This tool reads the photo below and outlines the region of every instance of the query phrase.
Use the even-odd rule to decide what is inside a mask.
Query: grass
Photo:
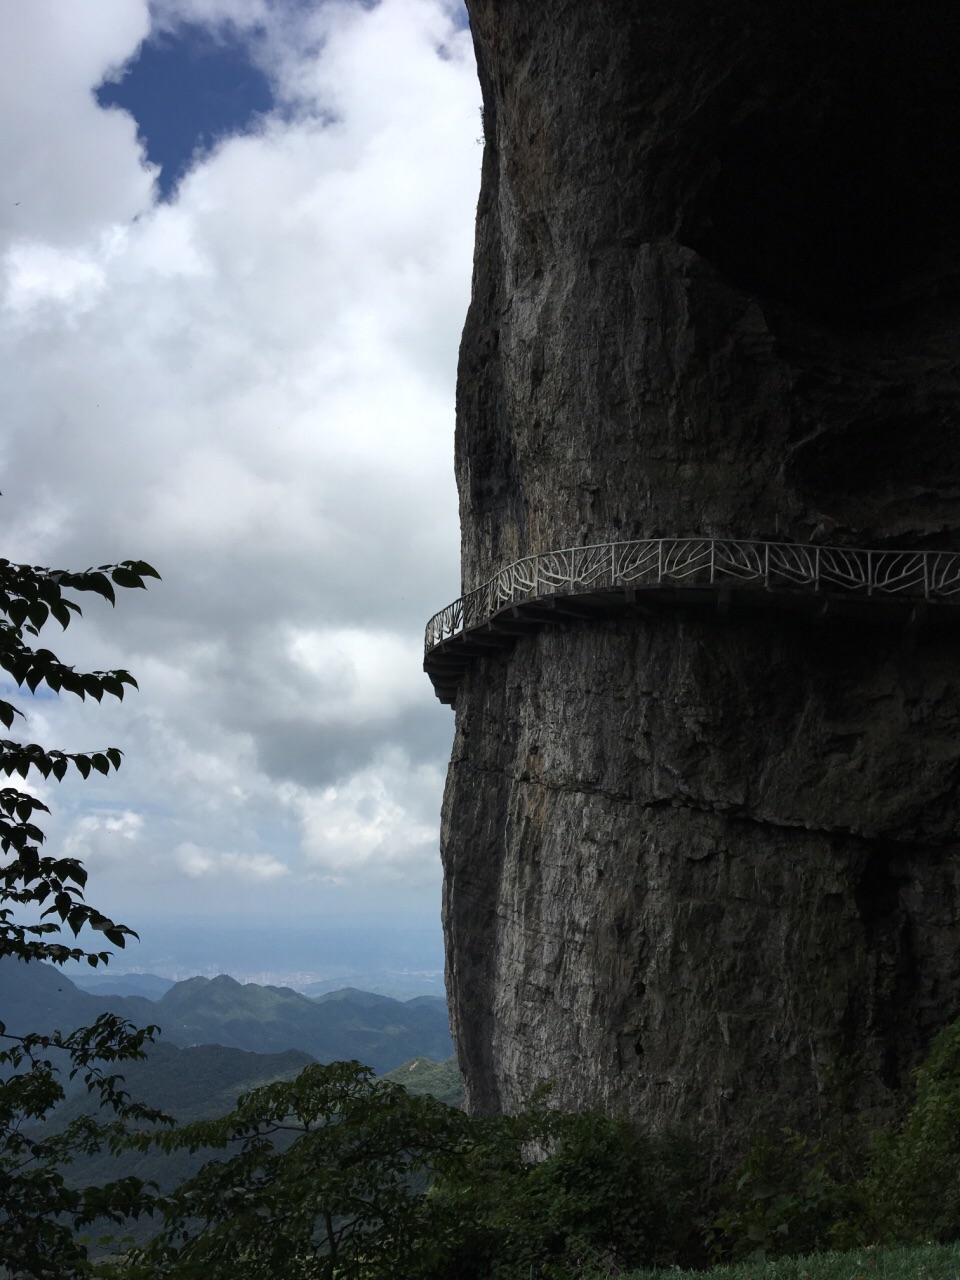
[[[620,1274],[621,1280],[960,1280],[960,1243],[909,1248],[868,1247],[848,1252],[823,1252],[804,1257],[753,1262],[749,1261],[720,1265],[705,1271],[683,1271],[677,1268],[662,1270],[643,1270]]]

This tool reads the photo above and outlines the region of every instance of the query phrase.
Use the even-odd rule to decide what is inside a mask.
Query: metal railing
[[[426,654],[444,641],[483,623],[506,607],[545,596],[570,595],[620,588],[653,589],[660,587],[709,588],[726,587],[897,596],[929,601],[960,600],[960,552],[860,549],[732,539],[664,538],[609,543],[551,551],[517,560],[436,614],[427,624],[425,638]]]

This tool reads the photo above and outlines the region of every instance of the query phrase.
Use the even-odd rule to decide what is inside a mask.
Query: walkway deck
[[[960,611],[960,552],[865,549],[732,539],[682,538],[637,540],[570,548],[519,559],[432,617],[426,627],[424,667],[441,702],[454,706],[458,684],[469,664],[478,657],[514,642],[517,636],[546,626],[595,617],[629,606],[649,613],[670,605],[704,605],[724,611],[734,602],[824,613],[856,612],[868,607],[878,615],[901,616],[916,627],[929,606],[952,606]]]

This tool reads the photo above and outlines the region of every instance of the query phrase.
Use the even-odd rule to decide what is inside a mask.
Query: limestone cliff
[[[518,555],[609,539],[696,533],[880,546],[960,547],[960,201],[959,11],[952,0],[468,0],[484,100],[485,147],[471,304],[461,348],[456,447],[466,589]],[[754,1118],[806,1122],[821,1107],[826,1075],[836,1054],[863,1053],[862,1102],[883,1107],[940,1026],[960,1013],[960,634],[931,626],[913,646],[888,622],[814,622],[733,609],[729,615],[626,612],[534,634],[473,665],[458,695],[456,736],[444,805],[445,918],[451,1010],[469,1106],[480,1112],[514,1107],[541,1079],[554,1078],[561,1105],[624,1108],[652,1119],[695,1118],[736,1143]]]

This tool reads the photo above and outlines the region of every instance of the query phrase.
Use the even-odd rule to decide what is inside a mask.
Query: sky
[[[439,956],[439,809],[454,721],[422,673],[423,624],[459,592],[457,504],[452,463],[456,353],[467,304],[480,156],[480,98],[466,16],[458,0],[0,0],[0,376],[4,390],[0,452],[2,555],[16,561],[71,569],[144,558],[163,575],[147,592],[121,592],[116,609],[90,596],[69,632],[44,631],[44,643],[80,668],[129,668],[141,686],[120,704],[50,697],[22,700],[28,739],[70,751],[116,746],[126,754],[119,774],[35,787],[51,808],[47,848],[81,858],[90,872],[87,900],[144,936],[115,967],[144,968],[175,927],[191,929],[197,961],[243,969],[223,936],[276,937],[276,969],[310,970],[310,938],[343,929],[412,930]]]

